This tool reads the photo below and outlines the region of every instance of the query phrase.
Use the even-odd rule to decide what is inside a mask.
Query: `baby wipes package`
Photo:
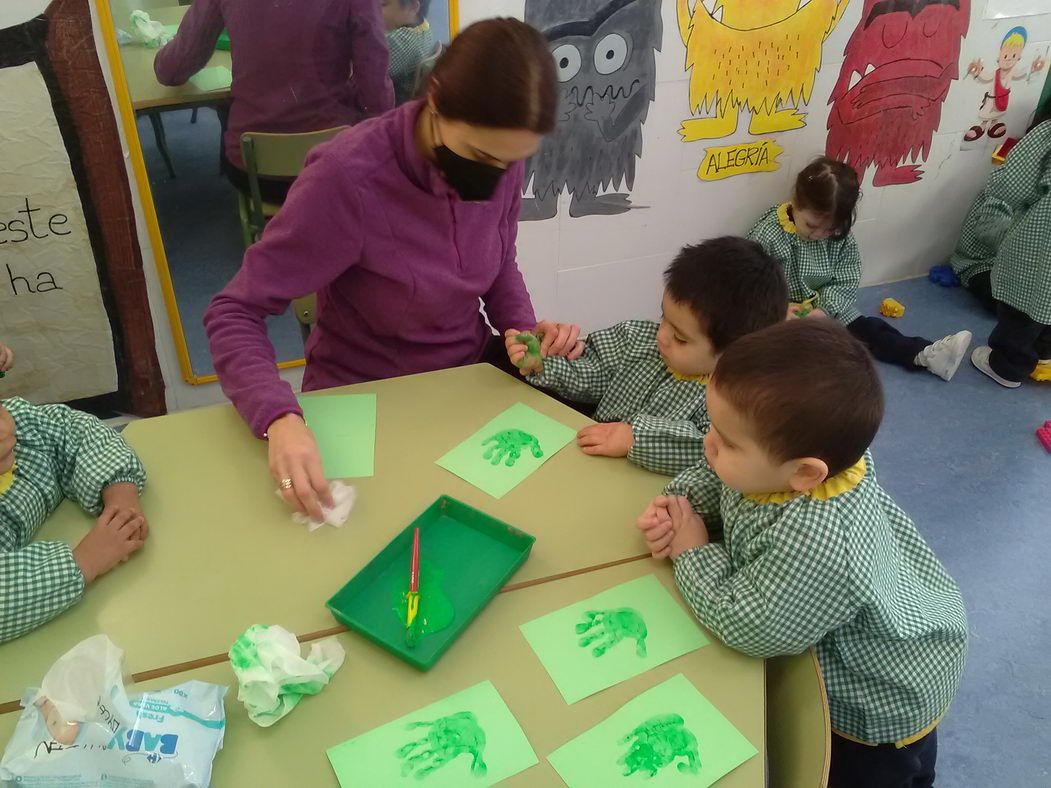
[[[52,666],[39,689],[29,689],[22,699],[23,710],[0,764],[0,786],[86,788],[205,788],[209,785],[213,758],[222,747],[225,727],[224,697],[227,687],[193,680],[161,691],[127,694],[121,675],[121,652],[102,634],[81,642]]]

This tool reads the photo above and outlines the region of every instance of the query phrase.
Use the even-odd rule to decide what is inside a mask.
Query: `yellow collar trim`
[[[744,497],[759,504],[783,504],[797,497],[804,495],[820,501],[825,501],[854,489],[858,486],[866,474],[867,464],[862,457],[856,464],[824,482],[808,492],[789,491],[766,494],[746,494]]]
[[[14,473],[17,467],[13,465],[7,472],[0,474],[0,495],[6,492],[14,484]]]
[[[707,385],[709,382],[711,377],[711,373],[694,376],[689,376],[675,371],[666,366],[673,379],[677,380],[695,382],[702,385]]]
[[[430,28],[429,21],[424,19],[424,22],[417,26],[410,28],[414,32],[420,33],[428,31]]]
[[[777,209],[776,213],[780,226],[787,232],[793,234],[797,234],[796,226],[790,215],[790,203],[787,202],[780,205]]]

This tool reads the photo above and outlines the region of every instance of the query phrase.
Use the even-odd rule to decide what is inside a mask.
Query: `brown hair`
[[[529,130],[541,134],[547,134],[554,130],[558,100],[555,66],[545,38],[536,29],[521,21],[509,18],[484,20],[471,25],[458,35],[438,61],[430,75],[429,88],[437,111],[444,117],[480,126]]]
[[[674,301],[687,305],[706,334],[716,352],[720,352],[739,337],[783,320],[789,295],[785,278],[779,264],[773,260],[758,243],[740,237],[724,236],[684,247],[665,271],[664,276],[667,293]]]
[[[848,164],[826,157],[818,157],[799,173],[793,191],[793,200],[799,207],[833,217],[833,239],[842,240],[847,237],[855,220],[856,206],[860,196],[860,182],[856,171]]]
[[[710,385],[751,424],[756,439],[774,459],[781,462],[813,456],[827,463],[831,477],[855,464],[872,442],[882,420],[884,401],[880,380],[868,350],[841,325],[830,319],[809,318],[786,321],[746,336],[733,343],[719,359]]]

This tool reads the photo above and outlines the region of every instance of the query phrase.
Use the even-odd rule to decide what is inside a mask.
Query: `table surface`
[[[150,475],[143,501],[152,532],[143,551],[90,586],[81,602],[46,625],[0,647],[0,702],[15,700],[59,656],[85,637],[104,632],[125,651],[128,671],[138,673],[226,652],[237,636],[252,624],[278,624],[302,636],[338,625],[323,604],[398,533],[439,496],[445,493],[537,537],[531,556],[509,583],[515,584],[626,559],[647,552],[633,519],[668,480],[620,460],[585,456],[571,443],[499,501],[436,465],[434,461],[508,407],[520,401],[576,430],[590,420],[490,365],[476,365],[330,390],[326,393],[377,393],[376,476],[353,481],[358,493],[357,505],[343,528],[324,527],[312,533],[293,522],[267,471],[266,443],[254,439],[231,406],[208,408],[130,423],[123,434],[139,453]],[[62,539],[74,545],[91,526],[92,519],[67,501],[39,532],[38,539]]]
[[[231,90],[202,91],[190,82],[174,87],[163,86],[156,79],[153,64],[158,49],[146,47],[132,43],[119,48],[133,108],[137,110],[206,103],[228,99]],[[150,18],[166,25],[178,25],[190,6],[175,6],[149,10]],[[205,67],[223,66],[232,70],[231,52],[216,50]]]
[[[648,574],[656,574],[681,606],[669,564],[648,559],[537,585],[497,596],[431,671],[422,674],[353,633],[336,636],[347,652],[345,664],[319,696],[306,698],[289,716],[266,730],[252,724],[236,697],[236,682],[227,662],[143,683],[142,688],[157,689],[196,679],[231,686],[226,698],[227,726],[224,750],[217,755],[212,779],[215,786],[254,785],[337,786],[324,751],[328,748],[487,679],[492,682],[519,721],[539,759],[539,764],[501,784],[511,786],[558,786],[563,784],[545,758],[559,746],[596,725],[638,694],[682,672],[755,746],[760,753],[716,783],[722,788],[764,784],[764,664],[721,645],[713,636],[709,645],[574,704],[567,705],[519,631],[519,625],[611,587]],[[7,742],[18,714],[0,715],[0,742]],[[825,733],[815,729],[811,741],[820,742]],[[173,627],[170,633],[172,641],[183,632]]]

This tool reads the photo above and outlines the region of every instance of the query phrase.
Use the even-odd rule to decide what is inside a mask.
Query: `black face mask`
[[[462,200],[469,202],[484,202],[490,199],[505,171],[505,169],[473,160],[459,155],[444,145],[439,143],[433,149],[440,169],[449,185],[455,190]],[[437,141],[437,123],[434,119],[434,136]]]

